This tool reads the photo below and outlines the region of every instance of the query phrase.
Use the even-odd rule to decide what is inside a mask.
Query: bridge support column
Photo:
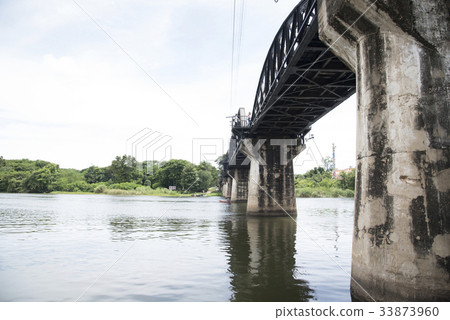
[[[297,216],[293,164],[293,160],[304,148],[299,139],[269,139],[271,140],[253,138],[255,139],[244,139],[242,152],[246,154],[250,159],[250,167],[248,185],[247,214],[258,216]]]
[[[232,190],[232,186],[233,182],[231,177],[226,177],[225,180],[224,184],[222,186],[222,193],[223,197],[230,199],[231,197]]]
[[[321,0],[319,4],[319,30],[322,40],[333,45],[331,49],[357,72],[358,112],[357,169],[351,287],[352,295],[358,300],[397,301],[437,301],[450,299],[450,185],[448,83],[449,53],[444,44],[448,41],[447,10],[443,0],[380,1],[364,13],[373,1]],[[352,26],[342,37],[338,38],[348,27]]]
[[[235,168],[229,169],[228,172],[233,178],[231,196],[231,202],[246,202],[248,197],[248,188],[249,166],[240,166]]]

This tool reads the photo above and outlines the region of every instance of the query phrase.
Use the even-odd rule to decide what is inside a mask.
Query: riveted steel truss
[[[356,91],[356,81],[354,73],[334,55],[332,51],[322,43],[318,37],[317,6],[317,0],[303,0],[294,9],[287,18],[277,33],[265,60],[256,93],[253,109],[251,128],[242,132],[243,135],[262,136],[303,136],[310,130],[311,125],[328,112],[351,96]]]

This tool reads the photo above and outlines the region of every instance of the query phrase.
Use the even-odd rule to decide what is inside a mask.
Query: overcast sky
[[[103,0],[0,0],[0,155],[7,159],[42,159],[57,163],[62,167],[82,169],[91,165],[107,166],[115,156],[126,153],[135,155],[140,160],[180,158],[196,162],[201,158],[213,159],[226,151],[230,132],[228,116],[236,112],[238,107],[251,108],[264,59],[274,36],[284,20],[298,2],[293,0],[246,0],[239,57],[235,56],[235,91],[232,107],[230,101],[233,0],[131,0],[125,1]],[[355,164],[355,96],[313,125],[314,140],[308,142],[308,149],[296,160],[296,172],[302,172],[320,163],[320,156],[331,156],[332,142],[336,144],[337,167],[342,169]],[[244,0],[237,0],[238,8],[242,6]]]

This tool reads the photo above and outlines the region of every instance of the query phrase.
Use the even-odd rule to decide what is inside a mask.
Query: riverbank
[[[111,189],[107,189],[102,192],[85,192],[77,191],[73,192],[63,191],[54,191],[49,194],[69,194],[92,195],[116,195],[135,196],[139,195],[146,196],[175,197],[204,197],[219,196],[222,194],[218,192],[202,193],[182,193],[174,191],[167,190],[167,192],[165,191],[148,189],[144,190],[133,190]]]
[[[76,191],[72,192],[66,191],[54,191],[49,193],[49,194],[92,195],[115,195],[134,196],[138,195],[149,196],[172,197],[192,197],[193,195],[196,197],[203,197],[222,196],[221,192],[214,192],[202,194],[196,193],[189,193],[185,194],[173,191],[169,192],[159,192],[158,190],[148,191],[130,190],[114,189],[110,189],[102,193],[94,192],[88,192]],[[300,188],[296,190],[296,198],[354,198],[354,192],[351,190],[345,190],[334,188],[330,189],[320,188]]]

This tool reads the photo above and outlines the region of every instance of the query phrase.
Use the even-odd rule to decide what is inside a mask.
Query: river
[[[350,301],[349,285],[350,281],[352,228],[354,205],[353,199],[297,199],[298,216],[295,220],[290,218],[248,218],[245,214],[245,204],[221,204],[218,197],[194,198],[173,198],[140,196],[76,195],[0,194],[0,301]]]

